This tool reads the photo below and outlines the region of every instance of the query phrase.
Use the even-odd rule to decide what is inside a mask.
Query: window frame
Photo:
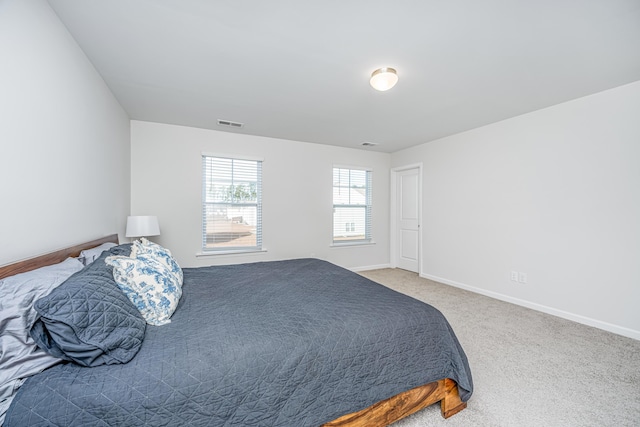
[[[201,233],[201,252],[196,255],[200,256],[258,252],[264,252],[262,238],[262,183],[263,159],[247,156],[210,153],[201,153],[202,190]],[[215,159],[232,161],[232,166],[234,162],[255,162],[256,166],[256,202],[233,202],[207,201],[207,190],[209,181],[214,182],[216,181],[208,175],[213,169],[207,167],[207,159]],[[207,247],[207,206],[218,205],[236,207],[238,208],[255,206],[256,212],[256,221],[255,230],[256,245],[234,245],[214,247]],[[234,183],[233,165],[231,175],[228,179]]]
[[[373,244],[372,228],[373,176],[373,169],[365,167],[340,165],[334,165],[332,169],[332,198],[333,206],[332,229],[332,242],[331,246],[348,246]],[[364,228],[364,238],[356,239],[343,238],[341,239],[336,239],[336,208],[353,208],[364,209],[365,213]],[[365,172],[365,204],[343,203],[336,203],[335,196],[335,187],[353,189],[358,188],[351,185],[351,171]],[[336,170],[349,170],[349,186],[338,185],[337,187],[334,180]],[[350,221],[350,231],[355,231],[355,225],[353,221]],[[345,229],[347,223],[338,227],[342,230]]]

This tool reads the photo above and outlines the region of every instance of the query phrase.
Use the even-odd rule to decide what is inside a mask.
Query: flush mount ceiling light
[[[390,67],[385,67],[376,70],[372,73],[370,81],[371,86],[375,89],[379,91],[385,91],[390,89],[397,83],[398,79],[397,73],[395,69]]]

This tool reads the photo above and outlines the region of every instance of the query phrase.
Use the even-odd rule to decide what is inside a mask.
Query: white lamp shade
[[[144,237],[161,235],[157,216],[127,216],[126,237]]]
[[[370,81],[371,86],[375,89],[379,91],[385,91],[391,89],[397,83],[398,79],[397,73],[395,69],[390,67],[386,67],[375,70],[372,74]]]

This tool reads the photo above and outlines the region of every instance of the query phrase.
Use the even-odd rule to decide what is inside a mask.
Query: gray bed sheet
[[[128,363],[87,368],[71,363],[60,364],[28,379],[18,392],[7,414],[5,426],[182,426],[317,426],[414,387],[443,378],[452,378],[458,383],[462,400],[469,400],[473,387],[467,359],[448,322],[435,308],[382,286],[354,273],[321,260],[294,260],[184,269],[183,296],[170,324],[157,327],[149,325],[141,351]]]

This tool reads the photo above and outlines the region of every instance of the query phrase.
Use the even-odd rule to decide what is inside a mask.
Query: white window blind
[[[371,218],[372,196],[372,171],[364,170],[334,167],[333,172],[333,243],[364,242],[371,242]]]
[[[262,165],[261,161],[219,157],[203,155],[202,159],[203,177],[202,244],[203,251],[256,250],[260,250],[262,246],[261,195],[261,185]]]

